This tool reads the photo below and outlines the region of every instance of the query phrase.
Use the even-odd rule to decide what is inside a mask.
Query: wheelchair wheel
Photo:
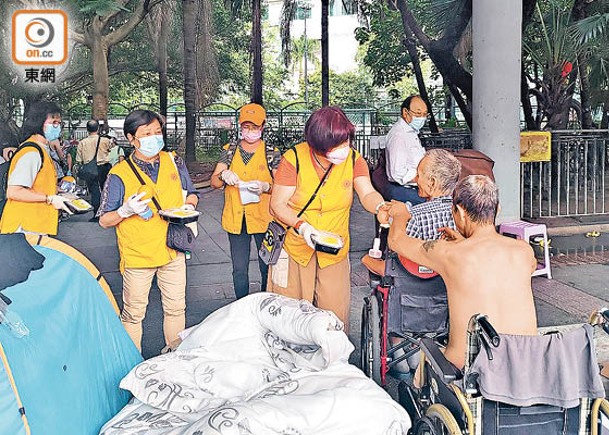
[[[432,404],[426,411],[424,417],[417,421],[412,432],[415,435],[461,435],[462,433],[457,422],[452,414],[444,405],[438,404]]]
[[[381,374],[381,331],[380,306],[378,298],[373,295],[365,300],[362,312],[361,335],[361,368],[364,373],[380,385],[382,381]]]

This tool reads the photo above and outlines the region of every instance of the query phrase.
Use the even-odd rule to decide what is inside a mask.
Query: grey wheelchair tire
[[[378,298],[374,295],[366,299],[362,311],[361,338],[361,368],[364,373],[371,378],[378,384],[381,385],[381,327],[380,306]]]
[[[436,403],[431,405],[425,412],[425,417],[418,421],[415,427],[414,435],[462,435],[462,432],[456,420],[452,414],[444,405]]]

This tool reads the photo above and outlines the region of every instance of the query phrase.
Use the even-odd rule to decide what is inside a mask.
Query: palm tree
[[[198,6],[198,0],[182,0],[183,27],[184,49],[184,97],[186,124],[186,148],[185,157],[187,162],[192,162],[196,160],[195,144],[197,101],[196,64],[196,21]]]
[[[329,25],[329,0],[321,0],[322,7],[321,16],[321,71],[321,90],[322,106],[329,106]]]

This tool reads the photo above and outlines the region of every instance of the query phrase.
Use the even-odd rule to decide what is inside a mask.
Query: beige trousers
[[[344,324],[346,333],[348,332],[351,288],[350,281],[350,265],[348,257],[337,263],[323,268],[319,268],[315,252],[307,266],[301,266],[289,256],[287,287],[282,287],[273,282],[271,265],[267,287],[268,291],[297,299],[304,299],[310,301],[318,308],[333,311]]]
[[[141,351],[142,327],[142,322],[145,316],[153,277],[157,275],[157,282],[160,289],[163,312],[163,328],[166,345],[169,345],[178,338],[178,333],[185,329],[185,302],[186,270],[185,257],[183,253],[179,253],[176,258],[164,266],[153,268],[126,268],[123,274],[123,309],[120,316],[121,321],[137,348]]]

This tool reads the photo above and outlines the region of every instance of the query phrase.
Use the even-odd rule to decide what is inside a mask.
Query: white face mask
[[[326,159],[335,165],[339,165],[345,161],[349,155],[350,151],[350,147],[346,146],[341,148],[335,149],[331,151],[326,154]]]

